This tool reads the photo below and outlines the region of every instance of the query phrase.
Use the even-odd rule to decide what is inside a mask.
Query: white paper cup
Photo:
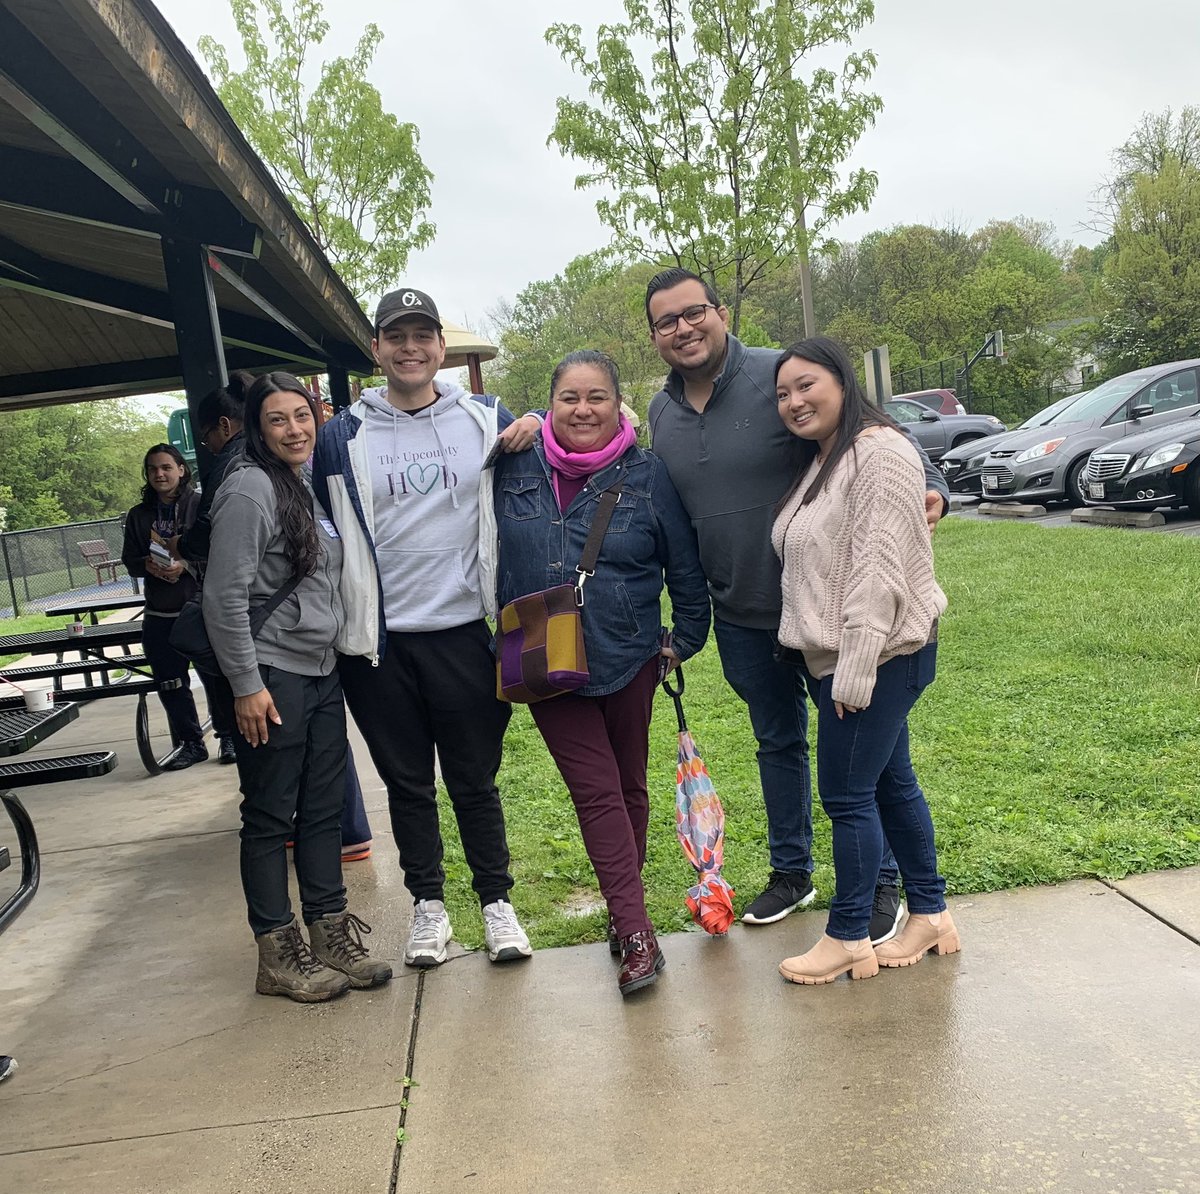
[[[76,622],[68,625],[68,631],[71,636],[82,636],[85,631],[85,626],[83,622]]]
[[[26,688],[23,693],[26,707],[31,712],[45,711],[52,708],[52,689],[48,687],[40,688]]]

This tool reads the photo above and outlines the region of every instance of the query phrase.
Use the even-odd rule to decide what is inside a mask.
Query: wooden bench
[[[95,569],[97,585],[102,585],[106,582],[101,575],[106,569],[109,573],[114,584],[117,579],[116,568],[122,565],[122,560],[110,558],[110,550],[105,540],[79,541],[78,546],[84,559],[85,564]]]

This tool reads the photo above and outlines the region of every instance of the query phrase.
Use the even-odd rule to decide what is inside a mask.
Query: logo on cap
[[[422,302],[421,297],[412,291],[405,291],[401,298],[401,302],[407,309],[415,306],[421,306]]]

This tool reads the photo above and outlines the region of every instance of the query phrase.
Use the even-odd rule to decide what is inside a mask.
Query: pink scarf
[[[554,436],[551,418],[547,414],[542,427],[543,445],[547,461],[551,467],[553,488],[561,510],[565,509],[560,488],[560,477],[576,480],[584,480],[615,462],[636,442],[636,432],[622,412],[619,418],[618,429],[612,440],[602,448],[587,452],[573,452],[562,447]]]

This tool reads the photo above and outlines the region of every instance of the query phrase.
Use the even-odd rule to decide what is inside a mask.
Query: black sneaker
[[[209,753],[203,742],[189,742],[183,744],[173,758],[163,768],[167,771],[177,771],[185,769],[208,759]]]
[[[876,888],[869,930],[871,945],[879,945],[893,938],[897,933],[904,910],[897,884],[879,884]]]
[[[227,765],[236,763],[236,751],[234,741],[232,736],[224,736],[219,738],[219,742],[217,759],[219,764]]]
[[[0,1056],[0,1082],[11,1076],[18,1068],[17,1062],[12,1056]]]
[[[809,872],[788,873],[771,871],[765,890],[751,902],[745,910],[742,917],[743,922],[749,924],[767,924],[779,921],[798,908],[805,907],[813,901],[816,893]]]

